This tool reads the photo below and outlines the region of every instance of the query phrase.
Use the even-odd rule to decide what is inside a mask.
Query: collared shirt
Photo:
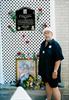
[[[48,76],[50,74],[51,76],[54,69],[55,62],[59,60],[63,60],[64,58],[62,52],[62,50],[58,42],[53,39],[52,40],[48,42],[47,46],[45,46],[45,44],[46,40],[42,42],[40,49],[39,63],[38,69],[39,67],[38,71],[39,73],[38,74],[42,76]],[[60,66],[58,70],[58,71],[60,75]],[[58,77],[60,78],[59,75]],[[61,64],[60,65],[61,67]]]

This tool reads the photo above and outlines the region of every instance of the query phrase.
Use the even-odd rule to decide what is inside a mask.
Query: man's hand
[[[54,79],[58,78],[57,77],[58,72],[56,71],[55,70],[52,74],[52,78]]]

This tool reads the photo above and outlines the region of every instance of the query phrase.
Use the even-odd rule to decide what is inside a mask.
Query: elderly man
[[[55,99],[56,100],[61,100],[61,95],[58,87],[58,83],[61,82],[61,77],[60,73],[61,69],[61,60],[63,60],[64,59],[61,48],[58,42],[56,41],[52,38],[53,34],[53,32],[51,28],[50,27],[48,28],[46,27],[43,31],[44,37],[45,35],[45,39],[41,44],[40,50],[39,63],[39,68],[38,66],[39,69],[38,74],[41,75],[43,81],[45,82],[46,86],[47,96],[47,100],[51,100],[51,96],[53,95]]]

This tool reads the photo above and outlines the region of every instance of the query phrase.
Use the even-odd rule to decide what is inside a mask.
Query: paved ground
[[[6,89],[4,88],[2,89],[0,89],[0,100],[10,100],[11,97],[14,93],[16,89],[17,88],[11,88],[7,89],[6,87]],[[45,100],[45,92],[43,91],[35,90],[37,91],[33,90],[35,91],[29,90],[27,90],[28,93],[32,99],[33,100]],[[69,92],[66,93],[66,91],[62,96],[62,100],[69,100]]]

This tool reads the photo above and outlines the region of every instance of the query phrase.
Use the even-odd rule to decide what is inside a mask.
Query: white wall
[[[56,33],[55,20],[55,1],[54,0],[50,0],[50,10],[51,20],[50,18],[51,22],[51,27],[53,30],[53,38],[57,39],[56,38]]]
[[[61,44],[64,56],[65,59],[64,60],[62,63],[62,78],[64,82],[65,86],[65,87],[69,88],[69,0],[55,0],[55,16],[56,22],[55,20],[56,24],[56,37],[58,41],[59,39],[60,44]]]

